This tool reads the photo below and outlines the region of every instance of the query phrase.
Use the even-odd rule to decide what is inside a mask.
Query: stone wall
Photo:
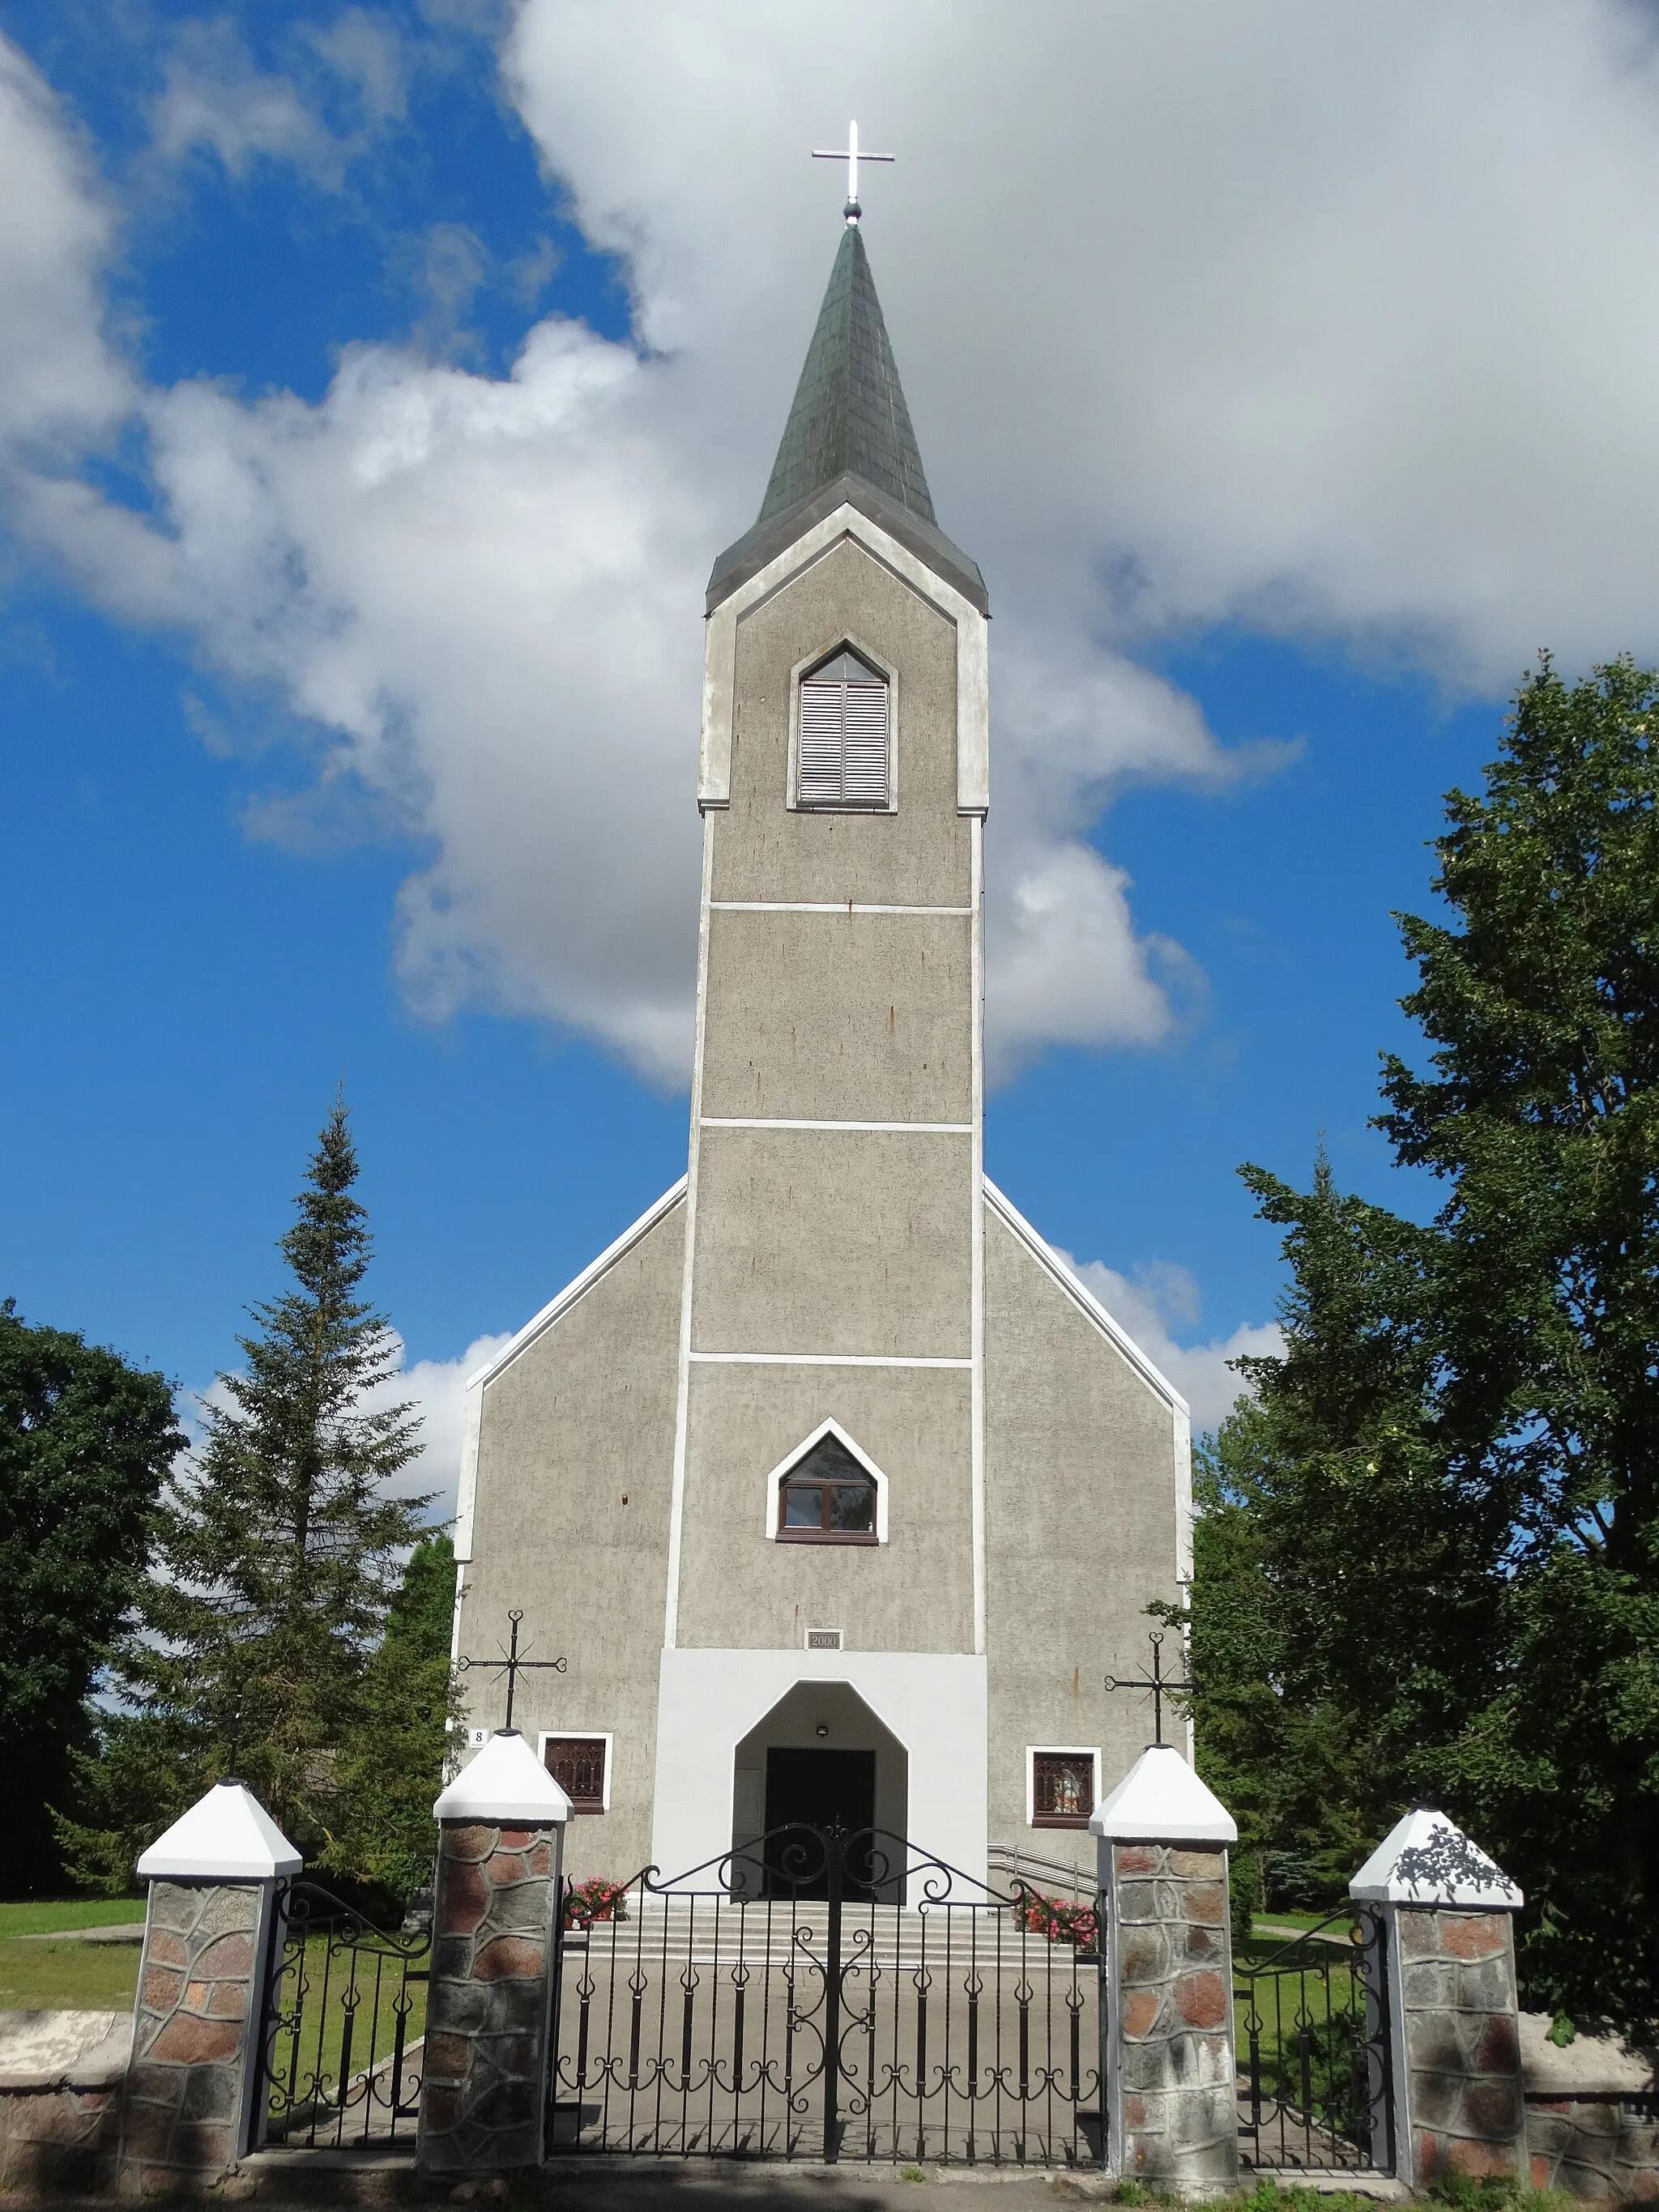
[[[0,2191],[25,2191],[46,2188],[90,2191],[107,2187],[113,2175],[124,2080],[131,2049],[132,2021],[127,2014],[107,2011],[33,2010],[0,2013]]]
[[[1560,2189],[1581,2198],[1659,2201],[1659,2103],[1653,2099],[1622,2099],[1610,2094],[1550,2097],[1528,2095],[1526,2102],[1526,2136],[1533,2188]]]
[[[1218,1849],[1120,1843],[1113,1845],[1113,1980],[1121,2081],[1120,2174],[1186,2183],[1231,2182],[1237,2172],[1237,2118],[1231,2011],[1231,1971],[1225,1852]]]
[[[199,2176],[227,2170],[239,2157],[246,2062],[252,2061],[258,1942],[266,1886],[258,1883],[185,1883],[157,1880],[150,1887],[147,1932],[137,2004],[121,2148],[122,2187],[143,2191],[170,2185],[182,2172]]]
[[[1449,2171],[1472,2176],[1517,2173],[1524,2166],[1524,2123],[1510,1912],[1402,1906],[1397,1908],[1407,2124],[1412,2131],[1410,2173],[1420,2185]]]
[[[558,1908],[557,1835],[548,1828],[456,1824],[442,1828],[419,2127],[419,2163],[425,2171],[474,2173],[535,2165],[540,2159],[552,1948]]]

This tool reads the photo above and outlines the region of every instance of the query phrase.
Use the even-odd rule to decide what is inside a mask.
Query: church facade
[[[687,1874],[754,1891],[767,1879],[752,1840],[794,1820],[878,1826],[981,1880],[1011,1853],[1092,1869],[1087,1817],[1147,1741],[1147,1713],[1103,1680],[1145,1656],[1147,1602],[1176,1596],[1190,1557],[1189,1426],[1183,1401],[984,1172],[981,908],[989,776],[987,592],[977,568],[939,528],[857,222],[850,215],[757,523],[716,562],[708,592],[699,801],[703,844],[688,1172],[471,1381],[457,1526],[459,1651],[484,1656],[506,1643],[512,1607],[542,1653],[567,1663],[520,1678],[514,1717],[573,1796],[566,1864],[576,1876]],[[474,1721],[494,1723],[500,1699],[475,1673]]]

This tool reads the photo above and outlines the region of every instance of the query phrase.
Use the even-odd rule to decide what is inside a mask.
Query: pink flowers
[[[598,1876],[570,1888],[564,1899],[563,1926],[567,1929],[589,1929],[598,1923],[626,1918],[626,1885]]]
[[[1073,1903],[1030,1890],[1024,1890],[1014,1909],[1015,1922],[1029,1932],[1054,1942],[1067,1942],[1083,1951],[1095,1950],[1099,1940],[1098,1916],[1093,1906]]]

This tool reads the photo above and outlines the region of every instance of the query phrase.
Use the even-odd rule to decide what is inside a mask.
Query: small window
[[[890,803],[890,690],[884,677],[848,648],[844,648],[802,678],[799,696],[797,795],[800,807],[886,810]]]
[[[608,1802],[610,1739],[605,1735],[549,1735],[543,1740],[543,1757],[545,1766],[571,1801],[574,1814],[596,1815],[605,1811]]]
[[[777,1535],[781,1540],[875,1544],[878,1540],[876,1485],[871,1474],[832,1433],[819,1439],[780,1483]]]
[[[1092,1751],[1035,1750],[1031,1752],[1030,1796],[1032,1826],[1085,1829],[1096,1806],[1096,1753]]]

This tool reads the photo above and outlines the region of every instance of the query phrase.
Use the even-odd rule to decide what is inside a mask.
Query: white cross
[[[848,165],[848,198],[844,213],[848,226],[857,226],[861,214],[858,194],[858,167],[860,161],[890,163],[896,158],[891,155],[860,152],[856,120],[849,124],[848,143],[847,149],[837,151],[813,149],[812,159],[847,160]]]

